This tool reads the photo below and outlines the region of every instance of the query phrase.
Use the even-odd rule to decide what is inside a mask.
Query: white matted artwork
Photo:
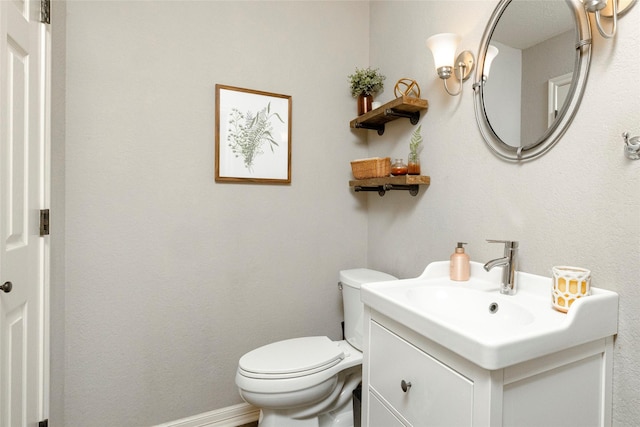
[[[291,96],[216,84],[215,182],[239,182],[277,184],[287,184],[291,182],[291,109],[292,101]]]

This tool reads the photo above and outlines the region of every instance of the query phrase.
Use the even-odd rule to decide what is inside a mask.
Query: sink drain
[[[494,314],[498,311],[499,307],[498,303],[496,302],[492,302],[489,306],[489,312],[492,314]]]

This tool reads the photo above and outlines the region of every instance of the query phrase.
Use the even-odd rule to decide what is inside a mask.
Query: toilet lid
[[[240,358],[239,367],[243,375],[255,378],[289,378],[307,375],[324,370],[339,363],[345,356],[338,344],[325,336],[320,337],[307,337],[291,339],[272,343],[256,349],[246,354]]]

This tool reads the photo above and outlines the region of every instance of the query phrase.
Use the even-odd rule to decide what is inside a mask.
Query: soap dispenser
[[[465,253],[464,246],[468,243],[462,242],[458,242],[454,252],[450,258],[450,279],[456,281],[465,281],[469,280],[470,274],[470,259],[469,255]]]

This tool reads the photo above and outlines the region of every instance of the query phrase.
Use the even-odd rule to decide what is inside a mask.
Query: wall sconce
[[[482,66],[482,77],[481,81],[474,83],[472,87],[475,93],[477,91],[479,86],[485,84],[488,79],[490,73],[490,69],[493,61],[499,53],[499,49],[495,46],[490,44],[487,49],[484,55],[484,59],[480,57],[479,60],[479,66]]]
[[[456,49],[460,38],[457,34],[449,33],[442,33],[431,36],[426,40],[426,44],[433,54],[436,70],[439,77],[444,80],[444,87],[448,94],[452,96],[456,96],[462,93],[463,82],[468,79],[473,69],[475,60],[471,51],[464,51],[455,58]],[[452,76],[452,70],[459,81],[459,90],[453,94],[449,89],[447,85],[447,80]]]
[[[488,79],[492,62],[499,53],[499,49],[493,45],[489,45],[486,53],[483,67],[482,72],[483,70],[483,81],[486,81]]]
[[[606,33],[603,28],[600,20],[601,14],[601,10],[605,8],[607,4],[607,0],[583,0],[584,6],[587,12],[594,13],[597,28],[602,37],[607,38],[611,38],[615,36],[617,26],[618,6],[618,0],[612,0],[612,29],[611,33]]]

